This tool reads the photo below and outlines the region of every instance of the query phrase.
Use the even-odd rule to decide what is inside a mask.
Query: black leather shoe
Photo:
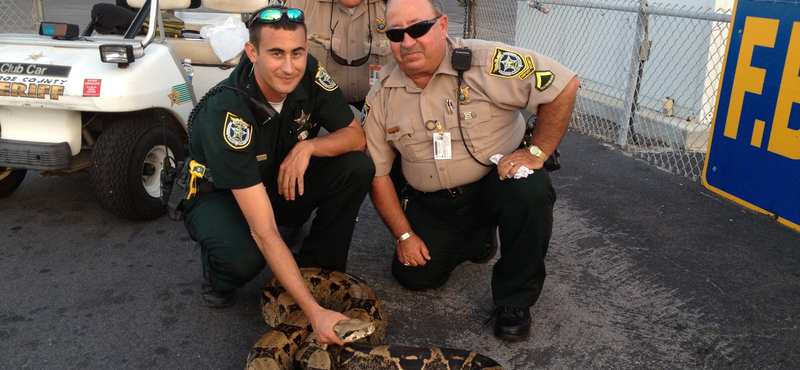
[[[482,253],[470,259],[471,262],[478,264],[483,264],[488,262],[492,260],[496,254],[499,248],[500,243],[499,238],[498,229],[497,225],[490,228],[489,243],[486,244],[486,247]]]
[[[530,335],[531,317],[529,308],[521,309],[500,306],[497,310],[497,315],[494,332],[495,336],[501,339],[512,341],[519,341],[526,340]]]
[[[201,290],[202,304],[207,307],[216,308],[222,308],[230,306],[235,303],[236,297],[235,292],[224,293],[220,293],[213,290],[209,284],[203,284]]]

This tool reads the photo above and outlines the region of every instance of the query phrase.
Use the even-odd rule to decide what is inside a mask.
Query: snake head
[[[341,340],[346,343],[351,343],[368,336],[376,330],[374,323],[368,322],[358,319],[349,319],[341,321],[334,326],[334,330],[339,338]]]

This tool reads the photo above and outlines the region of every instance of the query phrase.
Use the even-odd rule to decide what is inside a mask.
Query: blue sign
[[[800,4],[759,0],[738,0],[735,7],[709,146],[703,175],[705,186],[715,192],[757,211],[770,214],[783,224],[800,231]]]

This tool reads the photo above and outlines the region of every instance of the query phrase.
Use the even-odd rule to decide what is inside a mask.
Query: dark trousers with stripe
[[[501,256],[493,267],[492,282],[493,300],[496,305],[517,308],[529,308],[538,300],[546,275],[544,259],[547,252],[552,229],[552,211],[556,196],[546,171],[540,170],[524,179],[507,179],[500,182],[496,167],[475,186],[455,197],[449,194],[416,192],[408,204],[405,212],[413,230],[426,244],[432,258],[423,267],[407,267],[400,263],[396,254],[392,266],[392,274],[407,289],[418,290],[440,287],[445,283],[456,266],[481,253],[485,248],[487,230],[493,225],[499,225]]]
[[[289,202],[274,190],[275,186],[267,186],[277,226],[291,224],[307,218],[310,213],[316,209],[316,216],[296,258],[298,265],[302,267],[322,267],[345,272],[348,253],[358,212],[371,184],[375,171],[372,160],[362,152],[352,152],[331,158],[312,158],[304,177],[304,194]],[[265,260],[251,235],[249,226],[231,191],[216,191],[198,196],[197,200],[184,212],[185,224],[192,238],[200,244],[203,267],[215,291],[222,293],[230,292],[242,286],[258,275],[265,265]]]

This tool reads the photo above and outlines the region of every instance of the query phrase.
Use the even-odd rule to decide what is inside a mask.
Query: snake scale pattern
[[[322,370],[504,370],[494,359],[477,353],[459,349],[406,347],[381,344],[386,334],[387,316],[380,302],[369,287],[361,280],[345,273],[315,268],[301,268],[301,273],[314,298],[325,308],[341,312],[351,318],[334,327],[338,335],[346,342],[352,342],[342,347],[321,345],[316,342],[310,323],[297,304],[274,277],[265,283],[261,298],[262,313],[267,323],[273,328],[258,340],[249,353],[246,370],[287,370],[291,369]]]

